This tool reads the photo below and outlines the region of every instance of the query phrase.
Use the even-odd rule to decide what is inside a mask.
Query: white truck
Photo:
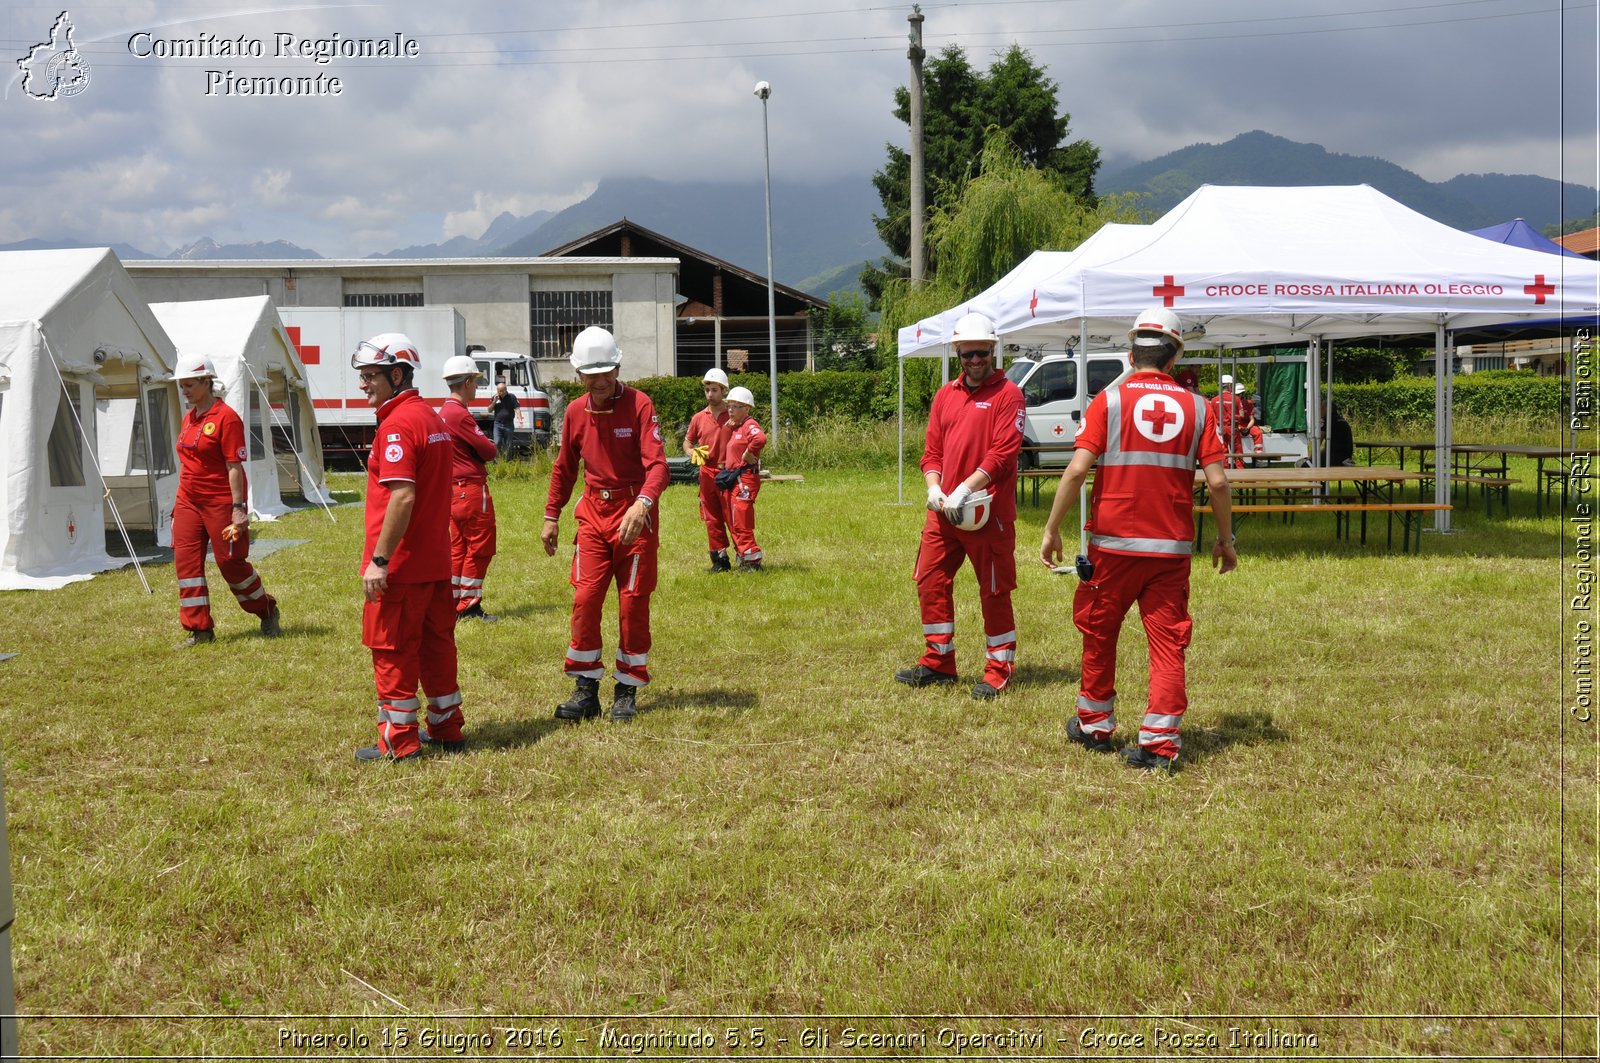
[[[331,465],[361,464],[370,448],[377,420],[360,389],[358,374],[349,361],[358,342],[384,332],[402,332],[415,342],[424,359],[414,378],[420,395],[437,409],[449,393],[441,373],[443,362],[452,355],[471,354],[483,372],[476,397],[469,405],[487,433],[492,433],[489,405],[501,380],[520,401],[515,424],[516,446],[545,445],[550,436],[550,400],[540,387],[535,364],[529,356],[506,352],[489,352],[467,345],[464,318],[452,307],[395,308],[281,307],[277,311],[305,367],[326,461]]]
[[[1006,375],[1022,389],[1026,405],[1025,435],[1020,464],[1023,468],[1066,465],[1070,460],[1079,424],[1077,384],[1078,372],[1075,355],[1060,354],[1016,359],[1006,368]],[[1129,368],[1126,351],[1088,354],[1087,359],[1088,386],[1085,404]],[[1305,433],[1269,432],[1264,436],[1263,451],[1284,460],[1304,464],[1308,447]]]

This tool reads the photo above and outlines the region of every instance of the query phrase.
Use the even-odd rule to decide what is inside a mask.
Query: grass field
[[[1171,779],[1137,773],[1065,742],[1080,653],[1069,610],[1074,577],[1053,576],[1035,561],[1047,500],[1019,518],[1018,674],[1007,697],[980,705],[959,688],[913,692],[890,678],[922,649],[911,570],[922,508],[896,505],[893,471],[784,467],[807,482],[767,485],[758,504],[767,575],[710,577],[691,487],[666,492],[652,673],[634,726],[556,726],[570,593],[570,508],[555,560],[537,546],[545,479],[538,465],[507,472],[495,484],[501,542],[485,601],[504,621],[458,632],[470,752],[401,765],[358,765],[350,754],[373,736],[371,663],[359,642],[361,508],[303,511],[255,529],[258,539],[310,539],[259,563],[283,610],[285,637],[265,642],[221,590],[216,644],[180,654],[171,565],[151,567],[151,597],[129,569],[50,593],[2,595],[0,717],[17,912],[13,942],[24,1053],[38,1055],[732,1055],[885,1055],[1040,1055],[1583,1056],[1596,1052],[1596,727],[1572,717],[1560,519],[1534,520],[1531,486],[1514,495],[1510,519],[1474,507],[1412,557],[1335,540],[1328,518],[1243,524],[1237,573],[1195,566],[1184,769]],[[1122,741],[1142,706],[1144,637],[1132,617],[1122,639]],[[957,581],[957,645],[964,676],[976,676],[982,643],[975,588],[967,571]],[[352,500],[361,481],[340,476],[334,487]]]

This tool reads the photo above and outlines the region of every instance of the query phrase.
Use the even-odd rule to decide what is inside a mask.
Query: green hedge
[[[1453,381],[1453,411],[1458,415],[1493,417],[1535,417],[1555,419],[1563,415],[1566,403],[1565,381],[1560,377],[1541,377],[1527,371],[1497,370],[1456,376]],[[1381,383],[1334,385],[1334,399],[1351,422],[1409,421],[1432,424],[1435,404],[1435,380],[1430,377],[1405,377]]]
[[[824,418],[854,422],[893,421],[897,406],[897,375],[893,367],[876,371],[833,371],[783,373],[779,378],[779,412],[783,427],[803,429]],[[1515,370],[1497,370],[1457,376],[1453,384],[1455,413],[1467,416],[1556,418],[1564,415],[1566,400],[1564,380]],[[1334,385],[1334,398],[1347,418],[1358,423],[1407,421],[1432,424],[1434,404],[1434,380],[1430,377],[1404,377],[1381,383]],[[700,380],[690,377],[652,377],[630,382],[651,396],[664,427],[680,437],[691,416],[705,404]],[[918,359],[907,363],[905,377],[905,408],[908,419],[924,417],[940,381],[937,359]],[[761,373],[732,374],[731,383],[749,388],[756,401],[755,417],[765,426],[770,417],[769,378]],[[563,390],[571,400],[584,392],[580,383],[556,380],[547,386]]]

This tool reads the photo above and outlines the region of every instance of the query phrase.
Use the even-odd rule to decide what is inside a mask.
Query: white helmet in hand
[[[968,494],[953,515],[951,510],[946,510],[946,516],[954,526],[963,531],[976,531],[985,526],[992,510],[993,496],[986,488]]]

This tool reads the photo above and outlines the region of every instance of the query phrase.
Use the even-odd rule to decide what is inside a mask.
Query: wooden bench
[[[1473,474],[1455,473],[1450,476],[1451,484],[1462,484],[1468,487],[1467,499],[1470,503],[1470,486],[1479,486],[1484,495],[1487,507],[1489,490],[1498,490],[1501,494],[1503,514],[1509,515],[1509,488],[1521,483],[1521,479]],[[1431,475],[1426,479],[1418,481],[1419,500],[1424,495],[1433,482]],[[1432,466],[1422,470],[1431,474]]]
[[[1258,513],[1298,514],[1308,512],[1333,512],[1336,518],[1336,534],[1343,538],[1348,536],[1349,516],[1354,513],[1362,514],[1361,543],[1366,542],[1366,514],[1371,513],[1385,513],[1388,519],[1387,548],[1392,550],[1392,522],[1395,515],[1400,515],[1403,527],[1403,552],[1409,552],[1412,526],[1424,513],[1453,509],[1450,504],[1428,503],[1366,503],[1343,501],[1313,501],[1294,503],[1246,503],[1230,506],[1234,516]],[[1204,546],[1203,518],[1212,511],[1209,504],[1198,504],[1193,507],[1196,523],[1195,543],[1197,552]],[[1416,552],[1420,552],[1421,529],[1419,524],[1416,536]]]

